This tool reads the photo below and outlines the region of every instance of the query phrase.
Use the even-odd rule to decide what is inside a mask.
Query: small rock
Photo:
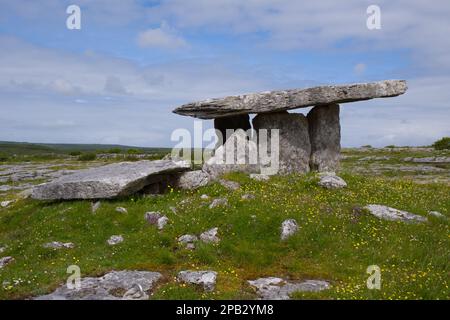
[[[162,216],[160,212],[147,212],[144,214],[144,218],[149,224],[154,225],[155,225],[159,222],[158,221]]]
[[[24,190],[19,193],[18,192],[18,197],[21,199],[26,199],[31,197],[33,190],[34,189],[30,188]]]
[[[178,242],[183,245],[188,249],[192,250],[195,249],[195,242],[199,241],[198,240],[198,237],[194,235],[187,234],[182,236],[181,235],[178,239]]]
[[[318,183],[318,185],[324,187],[328,189],[332,189],[343,188],[347,186],[347,183],[341,178],[337,176],[333,175],[323,175]]]
[[[156,225],[158,229],[158,230],[162,230],[168,222],[169,220],[167,216],[162,216],[160,212],[147,212],[146,214],[145,212],[144,218],[152,225]]]
[[[74,244],[70,242],[66,243],[55,241],[51,242],[50,242],[43,245],[44,248],[59,249],[65,248],[69,249],[70,248],[74,248],[75,246]]]
[[[14,258],[10,256],[8,256],[0,258],[0,269],[1,269],[7,265],[14,261]]]
[[[236,182],[222,179],[220,179],[219,182],[221,185],[230,190],[234,191],[239,189],[240,188],[240,184]]]
[[[203,194],[199,197],[203,200],[205,200],[209,199],[209,196],[205,194]]]
[[[122,207],[118,207],[114,210],[117,212],[122,213],[127,213],[127,209]]]
[[[204,232],[200,235],[200,238],[203,242],[208,243],[217,243],[221,240],[217,237],[218,229],[217,227],[216,227]]]
[[[101,204],[101,202],[99,201],[96,202],[91,204],[91,209],[92,213],[94,213],[100,208]]]
[[[163,216],[159,218],[157,222],[157,226],[158,230],[163,230],[163,229],[168,222],[169,221],[168,217],[164,216]]]
[[[363,207],[373,215],[381,219],[392,221],[413,222],[426,222],[427,218],[422,216],[413,214],[408,212],[382,205],[368,205]]]
[[[295,219],[289,219],[287,220],[283,221],[281,229],[281,240],[285,240],[296,233],[298,230],[298,225]]]
[[[212,203],[211,203],[209,207],[211,209],[220,206],[226,206],[228,205],[228,201],[227,198],[216,198],[218,199],[214,199]]]
[[[268,277],[266,278],[262,278],[248,282],[252,287],[256,288],[257,293],[260,298],[264,300],[289,300],[292,293],[297,292],[316,292],[331,288],[330,285],[327,281],[319,280],[308,280],[300,282],[295,282],[287,281],[283,279],[276,277]]]
[[[257,181],[267,181],[271,178],[270,177],[269,175],[261,174],[250,174],[250,178]]]
[[[440,218],[446,218],[446,216],[441,213],[437,211],[429,211],[428,214],[435,217]]]
[[[129,290],[127,290],[123,296],[123,299],[126,300],[148,300],[149,297],[145,291],[144,291],[142,286],[138,284],[134,284]]]
[[[4,252],[7,248],[7,246],[0,246],[0,254]]]
[[[202,285],[204,290],[209,292],[214,291],[217,277],[217,272],[211,271],[191,271],[183,271],[179,272],[178,277],[177,277],[179,281],[192,284]]]
[[[246,200],[255,199],[255,196],[252,194],[245,194],[241,196],[241,199]]]
[[[120,235],[114,235],[110,237],[107,241],[108,244],[111,245],[116,245],[124,241],[123,237]]]
[[[1,207],[5,208],[7,207],[15,201],[13,200],[9,200],[11,201],[2,201],[0,204]]]
[[[177,208],[173,206],[170,206],[169,209],[175,214],[177,214]]]

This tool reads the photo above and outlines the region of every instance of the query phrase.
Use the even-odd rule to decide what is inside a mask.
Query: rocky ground
[[[344,149],[342,156],[342,167],[337,176],[308,174],[303,176],[291,175],[271,178],[229,173],[216,182],[192,191],[170,189],[163,195],[135,195],[114,200],[49,202],[28,199],[29,189],[34,185],[54,179],[79,169],[104,165],[106,160],[84,162],[71,159],[59,159],[46,162],[0,163],[0,299],[34,298],[39,299],[290,299],[314,298],[327,299],[448,299],[450,276],[449,200],[450,182],[450,152],[422,148]],[[380,290],[369,290],[365,284],[369,275],[366,270],[372,264],[381,268],[382,285]],[[65,286],[69,266],[80,267],[81,289],[73,290]]]

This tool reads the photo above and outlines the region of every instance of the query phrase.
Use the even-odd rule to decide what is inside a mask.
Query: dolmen
[[[223,173],[223,168],[227,171],[254,171],[255,167],[247,166],[235,166],[227,164],[221,166],[215,165],[219,157],[224,157],[226,146],[232,136],[234,140],[245,139],[241,134],[225,135],[227,129],[246,131],[252,128],[254,133],[261,129],[278,129],[279,135],[279,174],[304,173],[312,170],[321,172],[330,171],[335,171],[339,168],[341,131],[340,122],[340,104],[377,98],[395,97],[405,93],[408,87],[405,80],[386,80],[377,82],[327,86],[321,86],[304,89],[296,89],[255,93],[207,100],[185,104],[177,108],[173,112],[180,115],[193,117],[201,119],[214,119],[214,129],[225,138],[222,144],[218,143],[214,156],[205,163],[203,170],[213,175]],[[313,107],[306,116],[300,113],[288,113],[291,109]],[[251,144],[245,149],[246,157],[251,158],[252,149],[261,148],[261,144]],[[251,124],[249,114],[256,114]],[[271,150],[266,144],[265,148]]]
[[[109,199],[131,195],[138,192],[154,194],[164,192],[168,186],[183,189],[195,189],[207,184],[224,173],[232,171],[241,171],[253,174],[267,174],[268,164],[259,157],[263,148],[271,154],[277,153],[277,165],[275,174],[305,173],[312,170],[321,171],[336,171],[339,165],[340,153],[340,131],[339,104],[376,98],[394,97],[403,94],[408,89],[404,80],[389,80],[379,82],[332,86],[323,86],[305,89],[297,89],[257,93],[202,101],[182,105],[173,111],[178,114],[204,119],[214,119],[214,126],[218,135],[227,137],[216,146],[213,156],[205,161],[201,170],[191,171],[191,159],[185,160],[174,155],[166,159],[153,161],[122,162],[78,171],[49,182],[35,186],[30,194],[33,199],[44,200],[101,199]],[[276,146],[267,142],[257,144],[249,139],[248,131],[253,132],[267,130],[273,135],[272,128],[279,133]],[[306,116],[300,113],[289,113],[288,110],[305,107],[313,107]],[[220,162],[226,157],[230,149],[237,160],[231,163]],[[249,114],[256,114],[251,123]],[[239,146],[244,146],[243,150],[239,150]],[[231,129],[232,135],[227,134]]]

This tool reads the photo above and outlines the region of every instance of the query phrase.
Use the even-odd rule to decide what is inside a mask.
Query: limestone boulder
[[[296,292],[317,292],[331,288],[330,285],[327,281],[319,280],[291,281],[285,280],[281,278],[275,277],[268,277],[266,278],[261,278],[254,280],[248,281],[249,284],[256,289],[257,295],[263,300],[287,300],[291,299],[290,295]]]
[[[427,218],[419,215],[413,214],[409,212],[397,209],[382,205],[371,204],[364,207],[368,212],[378,218],[390,221],[398,221],[410,223],[425,222],[427,221]]]
[[[185,161],[158,160],[154,161],[145,161],[116,163],[104,166],[79,171],[75,173],[63,176],[51,182],[35,186],[32,192],[32,198],[42,200],[54,200],[114,198],[121,196],[126,196],[134,193],[153,183],[153,177],[168,174],[184,171],[190,168],[190,163]]]
[[[53,292],[47,295],[36,297],[35,300],[147,300],[152,290],[158,281],[162,278],[162,274],[157,272],[139,271],[113,271],[101,277],[96,278],[90,277],[82,278],[80,282],[80,289],[69,289],[66,283],[62,285]]]
[[[197,271],[185,270],[187,271],[182,271],[178,273],[177,279],[181,282],[189,283],[190,284],[201,285],[205,291],[212,292],[215,288],[217,276],[217,272],[213,271]]]

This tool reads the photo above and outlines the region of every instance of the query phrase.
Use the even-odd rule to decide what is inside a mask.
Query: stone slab
[[[212,99],[185,104],[172,111],[177,114],[204,119],[210,119],[241,114],[273,112],[320,105],[336,103],[338,104],[379,98],[394,97],[405,93],[407,89],[407,85],[405,80],[387,80],[377,82],[327,86],[321,86],[304,89],[294,89],[256,93]]]
[[[184,171],[190,168],[189,162],[183,161],[161,160],[151,161],[146,160],[135,162],[123,162],[79,171],[70,175],[61,177],[51,182],[39,185],[33,188],[32,194],[32,198],[40,200],[59,200],[82,199],[105,199],[130,195],[142,189],[153,182],[152,176],[156,175],[167,174]]]

